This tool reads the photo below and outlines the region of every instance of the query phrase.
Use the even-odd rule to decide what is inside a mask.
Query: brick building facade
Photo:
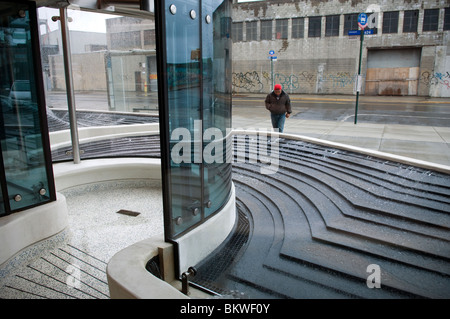
[[[234,0],[232,32],[233,46],[233,90],[237,93],[264,93],[270,91],[273,82],[282,84],[287,92],[305,94],[355,94],[359,63],[361,37],[349,35],[349,31],[358,29],[357,23],[358,13],[366,13],[369,18],[367,30],[372,33],[364,36],[361,64],[361,94],[372,95],[413,95],[439,97],[450,97],[450,0],[411,1],[321,0],[298,1],[284,0],[246,2]],[[270,51],[274,51],[272,56],[276,56],[276,60],[270,60]]]

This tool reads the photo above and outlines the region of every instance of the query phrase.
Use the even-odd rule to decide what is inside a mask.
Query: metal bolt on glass
[[[171,5],[170,5],[169,9],[171,14],[174,15],[176,14],[177,9],[175,5],[173,4]]]

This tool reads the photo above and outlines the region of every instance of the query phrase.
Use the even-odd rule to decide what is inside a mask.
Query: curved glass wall
[[[230,145],[227,141],[227,128],[231,128],[231,77],[230,58],[231,44],[229,34],[231,8],[229,1],[215,0],[196,0],[166,1],[163,8],[165,20],[163,38],[165,42],[162,65],[165,66],[163,84],[167,88],[166,113],[162,115],[162,127],[168,126],[168,135],[169,158],[164,159],[167,196],[169,197],[165,209],[169,216],[166,220],[166,237],[173,239],[199,224],[223,206],[230,196],[231,184],[231,176]]]
[[[38,38],[35,26],[37,22],[35,3],[22,1],[0,3],[0,109],[1,173],[1,202],[0,215],[21,210],[48,202],[56,199],[54,189],[46,119],[44,98],[42,94],[42,86]]]
[[[203,129],[204,161],[205,211],[206,218],[215,212],[227,201],[231,188],[231,146],[228,134],[231,127],[231,54],[230,32],[231,20],[228,1],[208,0],[202,2],[202,10],[204,17],[202,28],[203,87]]]

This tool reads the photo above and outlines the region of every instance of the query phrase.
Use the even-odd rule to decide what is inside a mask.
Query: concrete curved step
[[[375,298],[425,297],[434,298],[448,298],[450,294],[450,256],[449,229],[450,179],[448,175],[344,151],[292,140],[282,140],[279,148],[280,164],[277,174],[269,175],[260,174],[258,165],[247,163],[234,163],[233,168],[233,180],[236,186],[236,198],[246,209],[251,225],[250,235],[241,253],[242,257],[231,265],[220,279],[223,291],[231,290],[250,291],[253,296],[265,296],[287,298],[345,298],[352,297]],[[380,265],[382,289],[369,289],[365,283],[368,277],[367,266],[373,264]],[[214,267],[214,256],[206,266],[200,267],[200,273]]]
[[[278,150],[279,166],[276,174],[264,175],[260,173],[261,163],[250,163],[248,157],[259,153],[255,145],[242,146],[236,137],[234,147],[237,157],[243,151],[247,152],[247,162],[233,162],[233,178],[236,188],[236,199],[239,217],[234,231],[223,245],[198,267],[200,273],[193,281],[225,295],[237,290],[252,298],[401,298],[405,297],[450,298],[450,176],[440,172],[382,159],[377,157],[292,139],[281,139]],[[102,152],[124,148],[129,156],[159,156],[159,141],[157,136],[151,138],[131,137],[113,142],[110,148],[103,143],[89,146],[91,156],[103,156]],[[381,289],[367,287],[366,282],[370,274],[366,267],[373,264],[379,265],[381,270]]]

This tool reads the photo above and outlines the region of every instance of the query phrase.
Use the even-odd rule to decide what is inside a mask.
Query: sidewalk
[[[373,96],[359,95],[359,102],[384,102],[388,101],[405,102],[428,103],[433,104],[438,103],[449,104],[450,108],[450,97],[437,98],[433,97],[419,96]],[[355,102],[356,98],[356,95],[338,95],[340,94],[330,95],[298,94],[289,94],[292,100],[312,100],[335,101],[344,101]],[[232,98],[240,98],[242,97],[264,99],[267,93],[234,93]]]
[[[295,116],[286,120],[284,133],[296,134],[378,151],[412,158],[438,164],[450,166],[450,122],[448,127],[365,123],[360,121],[356,124],[349,122],[314,120],[306,120]],[[263,105],[259,106],[247,107],[233,106],[233,128],[271,128],[270,117]],[[384,101],[405,102],[409,101],[417,103],[430,104],[448,104],[450,113],[450,98],[402,97],[370,97],[362,96],[359,101],[369,102]],[[344,101],[355,102],[355,96],[325,96],[303,95],[291,95],[291,100],[302,99],[310,99],[327,101]],[[232,98],[247,97],[262,98],[260,94],[237,94]]]

